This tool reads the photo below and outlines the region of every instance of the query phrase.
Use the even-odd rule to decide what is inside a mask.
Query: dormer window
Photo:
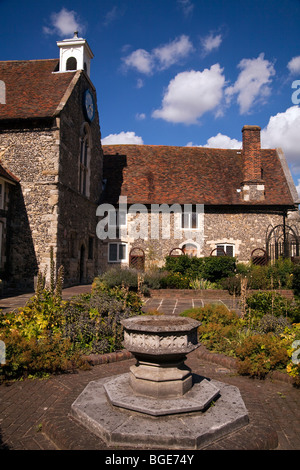
[[[67,59],[66,66],[66,70],[71,71],[77,70],[77,61],[75,57],[70,57]]]

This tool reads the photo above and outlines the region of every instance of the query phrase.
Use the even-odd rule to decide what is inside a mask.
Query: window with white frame
[[[225,243],[221,243],[216,245],[216,256],[225,256],[223,255],[231,256],[231,257],[235,256],[235,248],[234,244]]]
[[[127,260],[127,244],[122,242],[115,242],[113,243],[109,243],[108,248],[108,261],[111,262],[123,262]]]
[[[186,229],[198,229],[199,227],[198,213],[195,211],[191,211],[189,212],[183,212],[181,218],[181,228]]]

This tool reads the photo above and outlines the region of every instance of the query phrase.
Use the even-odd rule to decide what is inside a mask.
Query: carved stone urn
[[[134,317],[121,321],[124,328],[124,347],[134,355],[137,361],[135,365],[130,368],[129,382],[135,394],[155,398],[163,398],[180,397],[190,390],[193,384],[191,369],[184,363],[186,355],[198,347],[197,329],[201,322],[185,317],[163,316],[146,315]]]

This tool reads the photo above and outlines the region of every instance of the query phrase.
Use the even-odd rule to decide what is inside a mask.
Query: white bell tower
[[[78,32],[75,32],[73,38],[60,41],[57,42],[57,45],[60,49],[60,55],[59,72],[64,72],[78,70],[84,70],[90,78],[90,61],[94,56],[86,40],[82,38],[78,38]]]

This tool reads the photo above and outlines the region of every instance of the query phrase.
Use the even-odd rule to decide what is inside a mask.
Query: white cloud
[[[242,147],[242,142],[237,140],[238,139],[233,139],[224,134],[218,133],[216,136],[210,137],[205,145],[194,145],[193,142],[190,142],[185,146],[190,147],[188,146],[203,147],[213,148],[230,149],[241,149]]]
[[[241,70],[237,80],[233,86],[227,88],[225,92],[228,104],[233,96],[233,95],[237,94],[237,101],[240,107],[240,113],[245,114],[249,112],[251,107],[257,102],[262,101],[270,94],[270,89],[269,85],[271,81],[271,77],[276,73],[272,63],[264,59],[264,55],[262,52],[256,59],[242,59],[238,66]]]
[[[185,17],[187,17],[192,14],[194,8],[194,4],[190,1],[192,0],[177,0],[177,3],[182,10]]]
[[[120,12],[117,6],[113,6],[104,16],[104,20],[103,24],[106,26],[107,26],[117,19],[120,13]]]
[[[242,142],[237,140],[238,139],[233,139],[224,134],[218,133],[217,135],[212,137],[208,139],[206,145],[205,143],[204,147],[216,148],[229,149],[241,149],[242,147]]]
[[[124,58],[123,59],[125,65],[129,68],[133,68],[137,70],[138,72],[146,74],[150,74],[152,72],[153,66],[153,59],[150,53],[143,49],[138,49],[134,51],[131,54]]]
[[[146,119],[146,114],[144,113],[137,113],[135,117],[136,117],[136,119],[141,121],[142,120]]]
[[[189,54],[193,50],[193,46],[187,35],[183,35],[166,44],[162,45],[149,52],[144,49],[138,49],[122,59],[123,62],[126,68],[132,68],[137,70],[139,73],[150,74],[156,70],[163,70],[178,62]]]
[[[286,156],[288,162],[296,173],[300,173],[300,131],[299,133],[300,125],[300,106],[292,106],[285,111],[274,116],[271,116],[268,124],[261,132],[261,139],[262,147],[267,148],[275,148],[279,147],[282,148]]]
[[[72,35],[75,31],[79,31],[83,34],[85,30],[85,26],[79,22],[78,16],[76,12],[72,10],[67,10],[66,8],[62,8],[60,12],[56,13],[52,13],[50,19],[51,27],[44,27],[43,29],[44,33],[49,34],[56,34],[62,37]]]
[[[130,131],[126,132],[123,131],[118,134],[111,134],[102,139],[101,140],[102,145],[126,144],[131,144],[142,145],[143,141],[142,137],[136,135],[135,132]]]
[[[156,110],[151,114],[155,118],[160,118],[169,122],[190,124],[197,123],[197,120],[206,112],[211,111],[217,108],[221,101],[223,96],[223,88],[225,83],[225,79],[219,64],[215,64],[209,69],[205,69],[202,71],[186,71],[178,74],[170,82],[163,98],[161,109]]]
[[[144,82],[143,80],[139,78],[137,81],[136,87],[139,89],[143,87],[144,86]]]
[[[297,192],[300,199],[300,180],[299,178],[296,186],[296,188]]]
[[[287,65],[287,67],[289,70],[291,74],[296,74],[300,73],[300,56],[295,56],[297,57],[292,58]]]
[[[203,54],[206,55],[213,51],[214,49],[218,49],[222,42],[222,36],[221,34],[215,35],[212,33],[209,34],[209,35],[204,38],[201,39],[203,50]]]
[[[187,36],[183,35],[167,44],[154,49],[153,52],[153,56],[158,60],[160,69],[165,69],[178,62],[182,58],[186,57],[193,49],[192,44]]]

